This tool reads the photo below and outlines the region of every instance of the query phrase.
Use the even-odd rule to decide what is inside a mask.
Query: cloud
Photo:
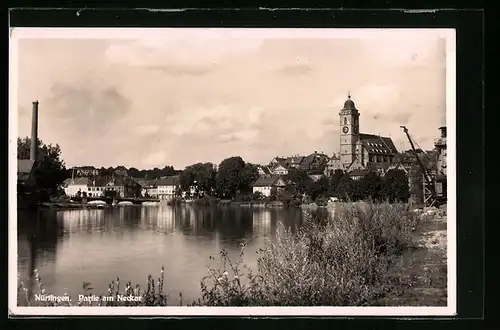
[[[286,76],[292,76],[303,75],[311,72],[312,68],[308,65],[304,64],[297,64],[295,65],[288,65],[276,70],[279,73]]]
[[[76,125],[72,130],[74,134],[103,134],[107,133],[110,125],[114,126],[130,112],[130,108],[131,102],[117,91],[115,87],[111,86],[103,86],[95,85],[90,82],[79,81],[71,84],[61,83],[53,83],[51,90],[51,94],[47,100],[47,105],[44,105],[44,115],[50,114],[55,120],[71,120]]]
[[[144,66],[148,67],[152,65],[197,66],[216,65],[242,54],[254,53],[258,52],[262,41],[257,39],[242,39],[210,38],[206,39],[202,38],[182,39],[178,38],[166,39],[149,39],[145,38],[140,40],[124,44],[111,45],[106,51],[106,56],[110,62],[123,63],[135,66]]]
[[[182,66],[151,66],[146,68],[153,71],[158,71],[168,75],[176,76],[185,75],[198,76],[207,74],[213,70],[216,66],[206,66],[190,67],[186,65]]]
[[[143,126],[138,126],[134,129],[137,135],[140,136],[146,136],[151,135],[159,131],[160,127],[157,125],[141,125]]]

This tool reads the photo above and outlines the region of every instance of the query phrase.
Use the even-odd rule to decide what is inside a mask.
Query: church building
[[[378,165],[391,163],[394,157],[398,152],[391,138],[372,134],[360,133],[360,114],[351,98],[350,92],[339,114],[340,120],[340,152],[338,157],[332,157],[328,165],[328,171],[339,169],[346,171],[358,170],[375,167]]]

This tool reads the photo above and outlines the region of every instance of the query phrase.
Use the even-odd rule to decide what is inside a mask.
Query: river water
[[[207,266],[210,262],[209,256],[217,256],[222,249],[226,249],[232,258],[238,257],[241,243],[246,243],[245,263],[256,270],[256,250],[264,247],[266,240],[275,238],[276,232],[282,225],[294,231],[300,226],[303,216],[302,209],[277,208],[273,209],[232,207],[204,208],[193,206],[179,206],[158,205],[154,206],[121,206],[104,209],[25,212],[18,211],[18,274],[26,284],[36,268],[48,293],[56,295],[69,294],[75,302],[78,295],[83,293],[82,281],[90,282],[94,294],[107,294],[108,285],[119,276],[121,284],[129,281],[144,288],[149,273],[158,278],[162,264],[165,268],[165,290],[170,296],[169,303],[177,305],[179,292],[183,294],[184,302],[189,303],[200,296],[200,281],[207,273]]]

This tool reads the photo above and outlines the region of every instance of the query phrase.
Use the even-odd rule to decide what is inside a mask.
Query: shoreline
[[[269,203],[255,202],[221,201],[217,203],[209,205],[202,205],[192,202],[182,202],[177,204],[167,203],[159,203],[142,205],[130,204],[115,205],[107,204],[93,204],[85,203],[87,204],[66,202],[45,202],[34,206],[35,208],[44,209],[66,210],[89,209],[103,209],[112,208],[116,206],[122,207],[127,206],[141,207],[144,206],[154,206],[167,205],[172,207],[181,206],[206,207],[236,207],[247,208],[270,209],[292,208],[306,210],[315,210],[320,209],[333,210],[337,205],[343,202],[333,202],[320,206],[315,203],[304,203],[294,206],[290,206],[286,205],[282,202],[271,202]],[[23,208],[18,205],[18,209],[23,209]]]

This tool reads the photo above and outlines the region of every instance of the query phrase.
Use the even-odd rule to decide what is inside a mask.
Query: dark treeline
[[[353,180],[349,174],[345,173],[341,170],[337,170],[331,177],[322,177],[316,181],[306,179],[306,176],[299,170],[290,171],[288,176],[291,181],[287,185],[285,190],[293,195],[302,194],[309,196],[311,200],[319,204],[326,203],[328,198],[335,197],[344,200],[356,201],[359,200],[370,200],[376,202],[381,202],[385,201],[394,202],[398,201],[407,202],[410,197],[410,189],[407,175],[404,171],[397,169],[393,169],[388,171],[384,176],[380,176],[377,172],[370,172],[363,177],[357,180]],[[303,179],[298,180],[293,177],[302,176]],[[299,186],[296,182],[300,182]]]

